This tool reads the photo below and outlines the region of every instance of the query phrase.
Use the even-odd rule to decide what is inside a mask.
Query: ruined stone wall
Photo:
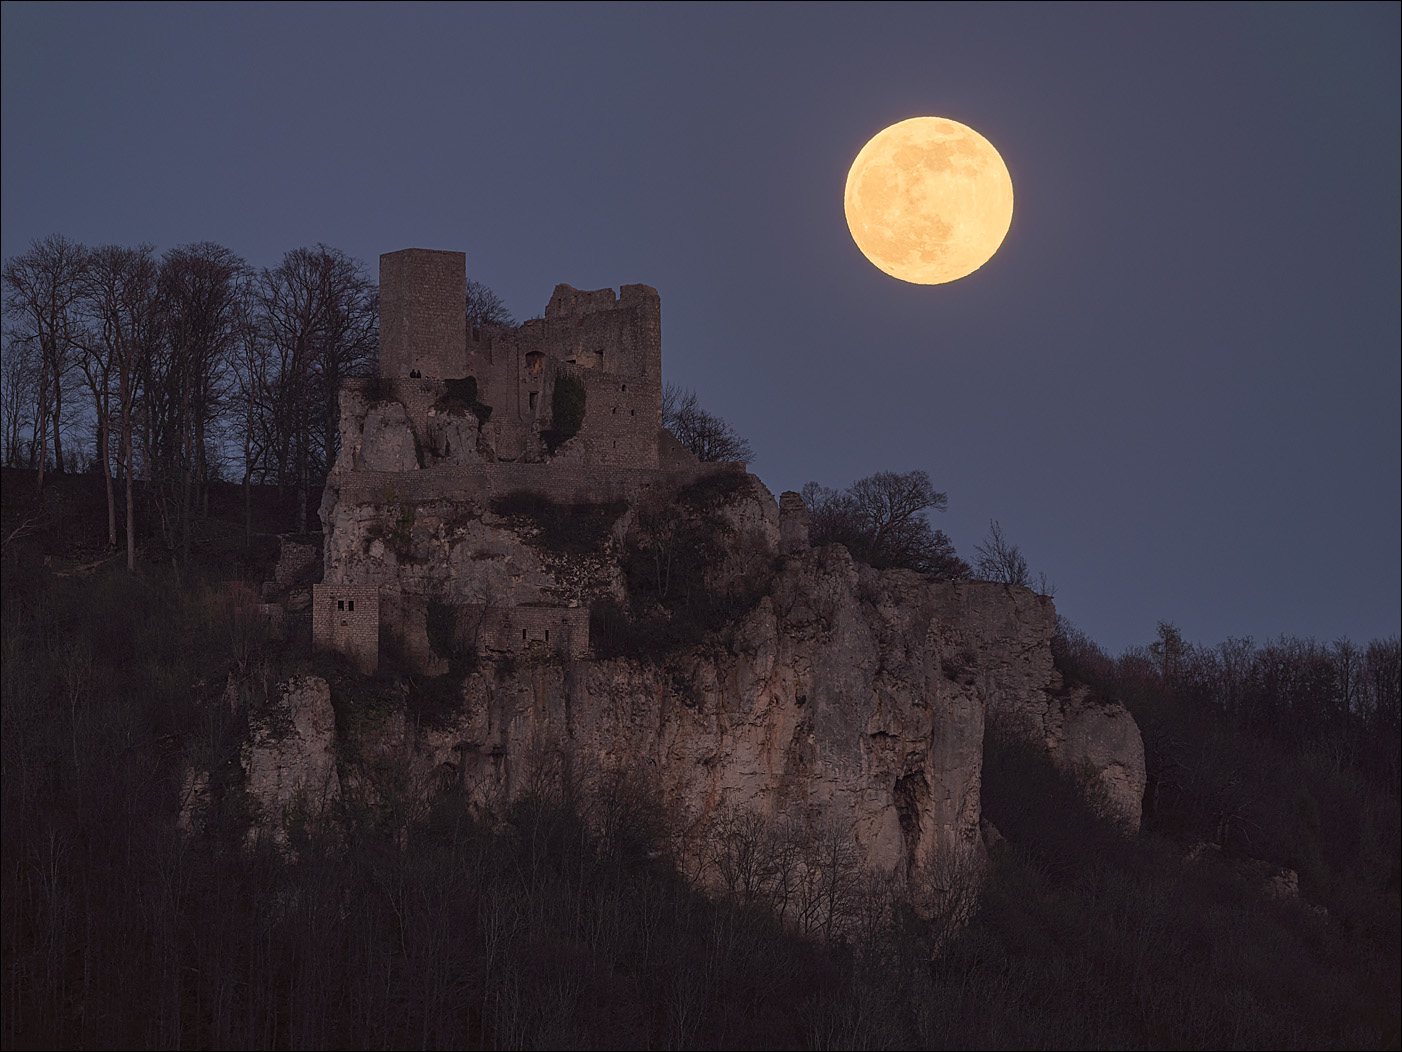
[[[586,292],[561,284],[556,287],[545,313],[545,351],[563,362],[635,379],[654,378],[660,380],[661,345],[660,297],[655,289],[639,284],[622,286],[618,297],[609,289]]]
[[[554,380],[563,373],[579,379],[586,388],[586,412],[582,428],[563,455],[577,462],[647,468],[657,467],[657,431],[661,422],[661,300],[655,289],[639,284],[585,292],[564,284],[556,286],[542,319],[533,319],[516,328],[467,328],[465,314],[466,270],[464,253],[408,248],[381,256],[381,377],[405,380],[398,391],[416,431],[421,433],[428,407],[442,391],[428,384],[415,388],[409,374],[418,372],[426,381],[476,377],[479,401],[491,407],[497,457],[506,461],[540,458],[540,429],[550,425]]]
[[[362,586],[315,584],[312,589],[313,625],[313,641],[316,646],[341,652],[352,658],[363,673],[374,674],[378,664],[379,627],[380,619],[379,589],[377,585]]]
[[[631,379],[613,374],[580,370],[576,367],[568,367],[584,384],[586,395],[586,414],[579,434],[571,443],[579,448],[579,456],[585,463],[608,464],[639,468],[656,468],[658,464],[658,431],[661,425],[660,386],[638,378]]]
[[[660,296],[647,285],[625,285],[617,297],[611,288],[587,292],[559,284],[542,319],[533,320],[514,330],[475,330],[467,346],[466,373],[477,378],[480,400],[493,407],[492,423],[499,429],[498,442],[508,460],[527,455],[534,432],[552,419],[554,382],[566,374],[582,382],[586,393],[586,415],[580,431],[563,455],[585,463],[649,467],[657,466],[657,431],[661,421],[661,345]]]
[[[589,647],[589,616],[587,606],[561,607],[541,605],[521,605],[488,612],[483,622],[481,644],[485,649],[513,653],[540,650],[549,654],[578,658],[587,655]]]
[[[407,249],[380,256],[380,373],[387,377],[408,377],[413,370],[430,377],[458,377],[464,374],[467,341],[466,310],[466,272],[465,253],[422,249]]]

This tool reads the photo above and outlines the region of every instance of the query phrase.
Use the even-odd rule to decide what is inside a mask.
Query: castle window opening
[[[545,642],[549,642],[550,637],[550,633],[547,628],[545,631]]]
[[[354,600],[347,600],[347,609],[350,613],[354,611]]]
[[[535,410],[537,402],[537,393],[532,391],[529,395],[529,410]]]
[[[337,611],[344,611],[345,607],[344,600],[337,600]]]
[[[627,387],[626,383],[625,383],[621,385],[621,391],[625,391],[626,393]]]
[[[533,351],[526,354],[526,364],[528,372],[531,376],[539,375],[543,368],[544,353]]]

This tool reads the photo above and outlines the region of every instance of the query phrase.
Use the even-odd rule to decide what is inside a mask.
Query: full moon
[[[1009,172],[997,150],[979,133],[957,121],[936,117],[919,117],[902,121],[879,132],[860,150],[848,174],[845,191],[845,213],[850,232],[859,249],[876,267],[898,279],[917,284],[941,284],[973,273],[995,254],[1010,227],[1014,193]]]

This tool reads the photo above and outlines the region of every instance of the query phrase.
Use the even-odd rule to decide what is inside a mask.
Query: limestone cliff
[[[723,645],[706,645],[661,661],[601,660],[519,667],[509,676],[492,667],[465,677],[461,719],[421,740],[431,757],[475,795],[512,794],[539,776],[541,763],[566,765],[585,777],[628,768],[645,772],[685,828],[697,827],[720,809],[751,811],[811,833],[833,825],[850,832],[871,867],[912,877],[939,852],[976,850],[984,715],[991,689],[1034,700],[1048,677],[1047,645],[1053,616],[1049,602],[1023,590],[1011,595],[993,584],[928,582],[913,573],[879,572],[854,564],[844,549],[835,546],[790,559]]]
[[[812,842],[831,831],[858,848],[863,865],[912,883],[951,858],[979,856],[980,786],[985,720],[994,719],[1043,746],[1129,830],[1137,829],[1144,774],[1139,732],[1123,708],[1064,688],[1051,660],[1055,613],[1051,600],[1023,588],[973,581],[952,582],[857,564],[840,545],[810,550],[804,506],[794,493],[778,503],[758,479],[743,472],[710,473],[692,460],[649,472],[594,474],[574,461],[525,465],[495,462],[483,426],[472,412],[435,406],[436,386],[420,381],[406,403],[351,389],[342,396],[342,452],[323,499],[325,570],[319,603],[339,603],[332,631],[355,633],[355,603],[376,602],[380,638],[425,674],[447,678],[454,701],[428,725],[390,714],[354,743],[353,753],[397,764],[421,791],[448,786],[489,807],[546,783],[604,791],[623,774],[661,799],[686,852],[726,815],[746,814]],[[273,742],[264,729],[245,758],[249,788],[266,813],[286,811],[283,749],[305,746],[322,784],[335,730],[326,719],[322,743],[300,734]],[[375,794],[372,784],[342,760],[343,791]],[[311,697],[304,682],[287,699]]]

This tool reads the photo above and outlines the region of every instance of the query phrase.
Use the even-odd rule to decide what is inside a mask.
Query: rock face
[[[317,819],[340,795],[335,734],[335,717],[327,681],[315,676],[294,677],[280,686],[276,699],[254,704],[249,711],[249,736],[241,750],[240,760],[245,774],[245,788],[260,816],[260,827],[271,834],[278,843],[286,843],[288,827],[296,821]]]
[[[491,499],[354,501],[327,491],[326,581],[378,587],[382,611],[400,631],[407,651],[440,675],[450,668],[430,639],[428,604],[437,595],[455,602],[480,660],[461,680],[460,713],[408,744],[417,784],[455,783],[480,802],[508,799],[543,780],[605,781],[623,771],[646,781],[666,803],[678,830],[701,830],[725,812],[750,813],[811,838],[835,828],[859,847],[867,866],[913,883],[939,859],[979,853],[980,788],[985,714],[1007,720],[1078,774],[1090,769],[1119,822],[1137,829],[1144,774],[1139,733],[1125,710],[1063,690],[1050,653],[1056,613],[1050,599],[998,583],[936,581],[912,572],[857,565],[842,546],[809,548],[804,508],[796,493],[778,503],[755,477],[741,474],[701,499],[663,490],[617,506],[594,544],[553,548],[536,523],[499,512]],[[732,617],[693,646],[649,649],[646,661],[616,657],[597,639],[593,651],[562,655],[556,646],[510,650],[487,630],[494,612],[572,607],[582,616],[600,601],[647,616],[648,602],[638,600],[639,578],[697,546],[711,546],[699,580],[733,609]],[[682,614],[657,605],[656,623]]]
[[[913,880],[940,854],[978,852],[984,712],[992,690],[1036,704],[1050,675],[1049,639],[1055,617],[1049,599],[980,582],[931,582],[912,572],[875,570],[858,564],[838,545],[787,560],[770,589],[739,622],[727,646],[710,646],[648,664],[623,659],[544,663],[503,676],[493,667],[464,679],[462,717],[424,737],[424,760],[455,776],[474,797],[512,796],[551,770],[566,768],[585,781],[625,769],[654,785],[683,828],[698,828],[723,809],[752,812],[810,834],[837,827],[859,845],[868,867]]]
[[[997,694],[989,719],[1005,721],[1007,728],[1046,749],[1060,768],[1084,780],[1092,800],[1127,833],[1136,833],[1140,828],[1146,773],[1142,736],[1132,716],[1120,703],[1093,698],[1086,687],[1062,688],[1060,675],[1055,672],[1040,695],[1015,699]]]

